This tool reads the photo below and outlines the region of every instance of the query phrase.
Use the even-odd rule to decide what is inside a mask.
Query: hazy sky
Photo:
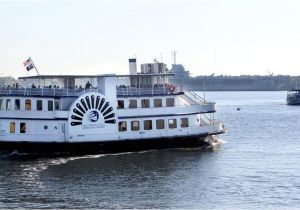
[[[151,62],[155,58],[160,59],[162,54],[163,61],[170,67],[172,62],[171,51],[177,50],[177,61],[185,66],[193,75],[224,74],[229,75],[254,74],[265,75],[269,72],[276,74],[283,74],[300,75],[300,0],[99,0],[65,1],[52,0],[10,1],[0,0],[0,54],[1,64],[0,75],[26,76],[27,72],[21,64],[28,56],[32,57],[41,74],[94,74],[111,73],[124,74],[128,73],[128,58],[137,56],[138,63]],[[32,70],[29,75],[36,74]]]

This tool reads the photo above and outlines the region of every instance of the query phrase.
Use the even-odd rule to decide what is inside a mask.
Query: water
[[[230,132],[220,137],[225,143],[213,150],[183,149],[129,153],[114,155],[99,155],[80,157],[69,157],[30,159],[25,157],[14,159],[1,158],[0,163],[0,208],[136,208],[191,208],[214,209],[285,209],[300,208],[300,139],[300,107],[289,106],[285,105],[285,92],[206,92],[206,98],[217,100],[218,108],[217,117],[225,123]],[[238,106],[241,110],[237,111]]]

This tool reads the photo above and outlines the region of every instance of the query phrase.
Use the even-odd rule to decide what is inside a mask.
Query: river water
[[[229,132],[220,136],[224,144],[210,150],[188,149],[179,149],[106,155],[98,155],[78,157],[42,158],[0,158],[0,208],[169,208],[226,209],[291,209],[300,207],[300,107],[285,105],[286,92],[206,92],[206,98],[216,100],[218,111],[216,117],[224,122]]]

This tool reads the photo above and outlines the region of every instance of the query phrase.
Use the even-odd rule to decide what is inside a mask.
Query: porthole
[[[47,124],[46,126],[45,124],[44,129],[47,130],[48,128]]]

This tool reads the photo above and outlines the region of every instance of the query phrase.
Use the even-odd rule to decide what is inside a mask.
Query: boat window
[[[11,108],[11,99],[7,99],[6,102],[6,110],[10,110]]]
[[[20,123],[20,133],[26,133],[26,123]]]
[[[152,130],[152,120],[144,120],[144,130]]]
[[[20,110],[20,99],[15,99],[15,110]]]
[[[184,128],[189,126],[188,122],[188,118],[181,118],[180,121],[181,127]]]
[[[10,133],[15,133],[15,129],[16,125],[15,127],[15,122],[10,122]]]
[[[129,108],[137,108],[137,100],[129,100]]]
[[[154,99],[154,107],[162,107],[162,99]]]
[[[177,127],[177,120],[175,119],[170,119],[168,120],[169,128],[172,129],[173,129]]]
[[[31,100],[30,99],[26,99],[25,102],[25,110],[31,110]]]
[[[126,121],[121,121],[118,123],[119,127],[119,131],[122,132],[127,131],[127,125]]]
[[[131,131],[139,131],[140,129],[139,121],[131,121]]]
[[[53,107],[54,109],[53,104],[53,100],[48,100],[48,111],[53,111]]]
[[[4,106],[3,108],[3,99],[0,99],[0,110],[3,110]]]
[[[120,109],[124,109],[124,100],[117,100],[117,108]]]
[[[36,103],[36,109],[39,111],[41,111],[43,107],[42,106],[42,100],[37,100]]]
[[[174,98],[167,98],[166,101],[166,105],[167,107],[171,107],[175,105],[174,100]]]
[[[55,101],[55,110],[59,110],[60,109],[59,102],[60,101]]]
[[[163,119],[159,119],[157,120],[156,121],[156,129],[164,129],[165,127],[164,120]]]
[[[141,107],[144,108],[149,108],[150,106],[150,100],[148,99],[142,99],[141,102]]]

